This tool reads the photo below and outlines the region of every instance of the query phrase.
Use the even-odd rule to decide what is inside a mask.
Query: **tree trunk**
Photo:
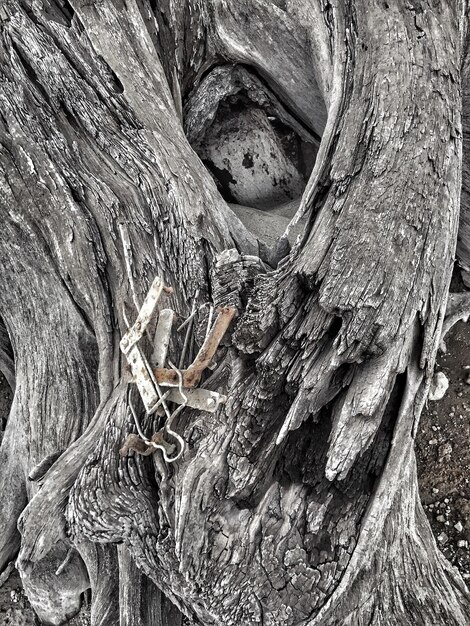
[[[92,586],[92,625],[182,624],[183,614],[195,624],[347,626],[398,624],[461,626],[470,622],[469,593],[458,573],[438,551],[418,497],[413,443],[421,410],[427,398],[443,324],[456,247],[462,176],[461,69],[467,25],[463,4],[448,1],[198,0],[41,0],[4,0],[1,8],[0,153],[1,164],[0,297],[0,364],[16,390],[0,453],[0,569],[15,557],[29,598],[44,623],[61,624],[79,608],[82,591]],[[148,455],[121,448],[130,434],[139,442],[130,403],[143,413],[119,343],[157,275],[174,291],[162,301],[181,317],[171,333],[170,354],[174,361],[183,351],[185,332],[176,330],[193,306],[235,307],[236,316],[200,386],[228,397],[215,414],[185,408],[172,425],[186,442],[181,459],[167,465],[159,451]],[[193,325],[186,360],[189,364],[204,340],[208,308],[200,308]],[[165,418],[156,413],[141,418],[148,438],[162,427]],[[288,227],[283,236],[272,235],[279,223]]]

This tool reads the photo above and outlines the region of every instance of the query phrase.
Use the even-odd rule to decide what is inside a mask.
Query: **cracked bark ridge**
[[[88,2],[6,0],[1,10],[0,153],[1,165],[0,312],[13,347],[16,393],[2,446],[0,567],[5,566],[20,548],[18,566],[34,604],[51,623],[59,623],[76,609],[81,589],[92,586],[92,625],[138,623],[179,624],[183,613],[196,623],[233,625],[464,624],[470,620],[469,594],[457,572],[439,554],[417,496],[413,438],[429,386],[444,317],[456,241],[461,179],[460,67],[461,13],[458,4],[394,1],[367,3],[308,2],[198,1],[154,4],[139,0]],[[205,120],[192,87],[204,84],[204,72],[221,61],[250,65],[288,113],[323,140],[298,213],[306,218],[301,238],[275,271],[258,259],[259,244],[229,208],[184,135],[181,116],[185,103],[197,102],[185,116]],[[134,426],[129,417],[124,364],[117,345],[126,328],[121,312],[132,300],[118,226],[127,225],[137,297],[141,302],[156,274],[175,290],[165,305],[186,316],[194,296],[240,310],[232,336],[216,354],[217,367],[204,380],[204,387],[228,395],[228,403],[212,416],[185,408],[175,426],[189,444],[181,460],[167,468],[159,455],[118,454]],[[158,431],[158,416],[142,420],[146,433]],[[71,593],[69,576],[75,567],[79,583]]]

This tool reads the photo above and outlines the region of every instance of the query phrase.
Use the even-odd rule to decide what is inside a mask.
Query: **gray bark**
[[[467,35],[465,39],[461,72],[462,74],[462,127],[463,141],[462,164],[462,185],[460,219],[457,249],[457,256],[460,267],[463,280],[466,286],[470,287],[470,163],[469,161],[470,147],[469,143],[470,139],[470,60],[469,35],[467,29]]]
[[[469,593],[459,575],[438,551],[418,498],[413,440],[429,387],[442,330],[456,246],[462,177],[461,70],[466,23],[460,3],[393,0],[367,2],[182,0],[177,2],[136,0],[5,0],[0,10],[0,212],[0,312],[13,352],[0,325],[0,364],[14,375],[15,395],[0,453],[0,570],[18,553],[18,567],[30,598],[45,623],[60,624],[77,609],[83,589],[92,586],[92,624],[180,624],[184,615],[195,623],[233,625],[458,625],[470,623]],[[167,467],[160,455],[118,454],[134,425],[129,416],[129,376],[118,344],[126,328],[122,307],[133,305],[119,225],[129,232],[135,298],[141,303],[156,274],[174,289],[164,303],[186,317],[193,301],[236,306],[237,318],[216,357],[217,366],[202,384],[229,397],[214,416],[185,408],[175,426],[189,444],[179,462]],[[244,123],[259,123],[252,145],[247,132],[233,158],[262,139],[276,153],[280,145],[265,120],[273,116],[319,151],[296,214],[299,237],[290,251],[286,236],[260,242],[228,205],[195,151],[207,152],[228,130],[222,123],[208,140],[218,109],[235,98],[245,106]],[[192,350],[196,351],[207,320],[200,314]],[[155,415],[142,423],[150,436],[162,425]],[[172,350],[181,351],[182,337],[173,333]],[[265,226],[275,212],[257,214]]]

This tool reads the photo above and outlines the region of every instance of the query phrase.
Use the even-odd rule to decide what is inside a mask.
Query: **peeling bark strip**
[[[459,626],[470,622],[470,597],[462,579],[438,552],[417,496],[413,438],[428,390],[442,327],[456,243],[461,177],[461,44],[466,26],[459,3],[397,0],[362,2],[227,0],[99,0],[5,0],[0,10],[0,310],[13,350],[2,340],[0,358],[15,378],[15,397],[0,451],[0,570],[15,556],[29,597],[44,620],[57,625],[78,609],[81,591],[92,586],[92,625],[181,624],[182,614],[199,624],[290,626],[434,625]],[[276,270],[269,270],[259,258],[263,249],[226,204],[183,133],[182,111],[197,139],[214,112],[206,94],[212,93],[215,65],[227,66],[219,93],[229,94],[235,74],[258,89],[255,96],[311,135],[324,135],[297,217],[306,216],[304,233]],[[179,462],[169,466],[131,438],[124,455],[118,453],[127,435],[136,436],[129,412],[128,376],[118,344],[125,333],[124,307],[143,302],[156,274],[173,289],[164,306],[187,318],[193,299],[239,310],[231,340],[204,346],[207,321],[203,310],[196,316],[188,358],[205,367],[214,356],[216,369],[202,374],[204,387],[229,398],[214,414],[202,416],[188,405],[176,423],[188,446]],[[155,433],[162,427],[158,414],[145,417],[144,432]],[[164,353],[181,354],[183,339],[174,335]],[[285,240],[262,255],[271,262],[287,244]]]

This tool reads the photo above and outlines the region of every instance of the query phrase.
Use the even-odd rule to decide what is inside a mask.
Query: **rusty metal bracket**
[[[156,310],[160,298],[164,290],[168,291],[171,288],[165,288],[163,281],[157,276],[152,284],[148,293],[140,310],[136,320],[133,325],[124,336],[121,340],[120,345],[121,350],[127,355],[134,345],[141,339],[151,320]]]
[[[219,310],[216,320],[194,360],[192,364],[185,370],[181,370],[183,378],[183,387],[190,388],[197,386],[204,370],[209,367],[219,345],[235,314],[235,309],[231,307],[225,307]],[[173,370],[161,367],[157,367],[152,370],[159,385],[174,386],[178,386],[178,378],[177,373]]]
[[[168,352],[172,328],[175,317],[173,310],[169,309],[165,309],[160,312],[156,329],[154,341],[154,350],[150,361],[158,367],[163,368],[165,364]]]
[[[175,313],[170,309],[164,309],[160,311],[155,331],[153,352],[150,363],[139,344],[156,313],[161,296],[164,292],[171,293],[171,289],[165,286],[160,278],[156,276],[132,326],[128,321],[125,308],[122,313],[128,329],[119,345],[129,364],[133,378],[142,400],[147,414],[151,415],[159,410],[166,414],[166,422],[163,429],[148,439],[143,432],[137,414],[129,398],[128,403],[139,435],[129,435],[120,453],[124,455],[131,449],[146,455],[160,449],[166,462],[171,463],[179,459],[184,452],[185,442],[171,427],[174,420],[186,406],[207,412],[214,413],[226,400],[225,396],[216,392],[196,387],[199,383],[204,370],[210,366],[218,347],[236,312],[232,307],[225,307],[217,311],[217,317],[212,325],[213,305],[204,305],[197,310],[194,301],[189,318],[176,330],[181,330],[186,327],[184,346],[180,359],[180,369],[168,360],[169,367],[165,367],[167,360]],[[210,306],[206,334],[204,342],[192,363],[185,370],[181,370],[196,312],[206,306]],[[177,408],[171,413],[167,403],[177,404]],[[175,443],[167,440],[168,435]]]

